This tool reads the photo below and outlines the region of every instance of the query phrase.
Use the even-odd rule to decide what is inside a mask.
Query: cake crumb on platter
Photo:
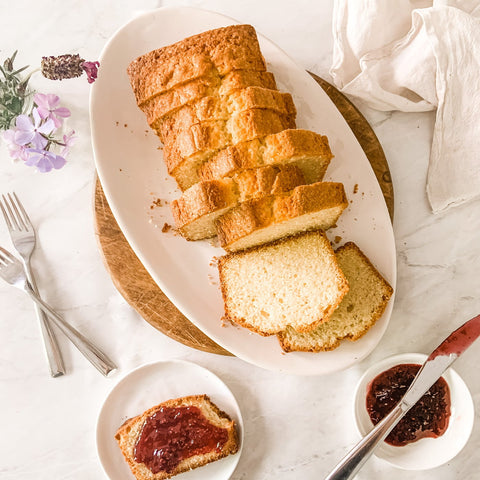
[[[150,204],[150,209],[154,209],[155,207],[159,207],[163,206],[164,202],[163,200],[159,198],[155,198],[152,202],[151,206]]]
[[[221,326],[224,328],[233,326],[239,329],[242,328],[227,317],[226,316],[222,316],[221,320]]]
[[[218,263],[219,257],[215,256],[213,256],[209,264],[209,266],[214,267],[218,266]]]

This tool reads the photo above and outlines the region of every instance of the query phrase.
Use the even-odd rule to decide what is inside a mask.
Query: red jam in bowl
[[[228,434],[227,430],[211,424],[198,407],[194,406],[186,407],[163,407],[154,414],[146,419],[134,450],[134,458],[137,463],[144,463],[154,475],[160,471],[171,473],[183,459],[214,451],[220,452],[228,439]]]
[[[407,413],[387,437],[384,441],[393,446],[404,446],[425,437],[436,438],[444,434],[448,427],[451,410],[450,392],[447,382],[441,377],[430,389]],[[421,367],[415,364],[402,364],[393,367],[381,373],[371,381],[367,388],[366,406],[370,417],[374,425],[381,421],[395,406],[404,395]]]

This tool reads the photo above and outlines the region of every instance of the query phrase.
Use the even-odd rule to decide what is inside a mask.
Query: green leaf
[[[29,67],[28,65],[26,66],[25,66],[11,73],[12,76],[16,76],[17,75]]]
[[[26,95],[28,83],[32,74],[31,73],[25,78],[21,78],[20,74],[28,68],[27,66],[14,70],[14,61],[18,52],[16,51],[8,58],[0,66],[0,71],[5,79],[0,79],[0,130],[4,130],[9,128],[16,117],[22,113],[24,108],[25,102],[28,95]]]
[[[24,101],[21,99],[17,97],[16,97],[12,99],[11,106],[11,110],[16,113],[21,114],[23,109]]]

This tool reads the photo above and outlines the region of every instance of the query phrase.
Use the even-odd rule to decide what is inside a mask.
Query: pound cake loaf
[[[314,183],[321,181],[333,156],[329,146],[327,137],[308,130],[298,129],[287,129],[275,134],[245,142],[238,143],[219,151],[209,160],[199,167],[198,174],[201,180],[208,180],[226,177],[244,169],[259,167],[265,165],[294,164],[302,170],[307,184]]]
[[[277,90],[275,79],[272,73],[265,71],[235,70],[222,77],[215,71],[208,75],[179,85],[176,87],[156,95],[139,106],[147,118],[148,123],[155,129],[155,123],[184,106],[203,97],[212,96],[225,96],[237,90],[249,87],[261,87],[272,90]]]
[[[216,220],[216,227],[221,247],[230,252],[236,251],[270,242],[280,238],[308,230],[317,229],[327,230],[335,224],[343,211],[348,205],[343,184],[331,182],[319,182],[314,184],[298,186],[291,192],[274,196],[266,196],[244,202],[230,210]]]
[[[268,166],[245,170],[229,178],[215,180],[203,181],[191,186],[180,197],[171,203],[171,207],[177,230],[188,240],[197,240],[214,237],[216,233],[215,220],[240,203],[249,199],[277,193],[287,192],[304,183],[304,178],[299,168],[290,165],[277,166]]]
[[[356,244],[350,242],[337,249],[336,254],[337,261],[349,284],[349,290],[338,307],[327,321],[308,333],[300,333],[289,327],[277,335],[283,350],[287,352],[296,351],[302,351],[315,352],[332,350],[338,347],[343,339],[347,339],[353,341],[357,340],[365,334],[382,315],[393,293],[393,289],[366,257]]]
[[[164,147],[164,157],[169,174],[175,178],[179,186],[183,190],[193,184],[192,179],[198,178],[197,171],[200,165],[206,161],[219,150],[230,145],[275,133],[291,128],[295,128],[295,120],[294,116],[282,114],[271,110],[255,108],[243,111],[231,116],[228,120],[223,120],[202,122],[191,126],[188,130],[177,131],[177,135],[167,135]]]
[[[239,447],[235,422],[212,402],[207,395],[195,395],[169,400],[149,409],[139,416],[129,419],[118,429],[115,438],[124,457],[137,480],[162,480],[212,462],[237,452]]]
[[[261,53],[255,30],[251,25],[234,25],[194,35],[174,44],[149,52],[130,63],[127,70],[138,106],[157,95],[184,83],[214,73],[223,76],[235,70],[266,71],[265,61]]]
[[[267,244],[227,255],[220,258],[218,264],[221,288],[225,306],[225,318],[264,336],[280,333],[288,327],[300,332],[308,332],[329,318],[348,290],[348,284],[346,279],[338,265],[334,252],[324,232],[318,230],[303,233]]]

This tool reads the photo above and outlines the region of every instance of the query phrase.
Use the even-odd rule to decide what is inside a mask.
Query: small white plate
[[[449,386],[451,399],[451,415],[447,431],[441,436],[437,438],[425,438],[402,447],[396,447],[383,442],[375,451],[375,455],[396,467],[407,470],[425,470],[434,468],[448,462],[460,452],[467,442],[472,431],[474,419],[474,407],[472,398],[467,386],[458,374],[451,367],[443,376]],[[422,365],[428,357],[424,354],[406,353],[390,357],[370,367],[361,378],[357,386],[354,404],[354,411],[357,428],[361,436],[365,436],[373,427],[366,408],[366,401],[367,387],[371,380],[384,371],[396,365],[408,363]]]
[[[243,442],[243,422],[240,409],[233,394],[219,378],[205,368],[189,362],[175,360],[152,363],[135,369],[118,382],[107,397],[99,413],[96,432],[97,451],[103,468],[107,476],[113,480],[133,480],[134,478],[114,438],[116,431],[127,419],[140,414],[149,408],[170,399],[191,395],[207,394],[214,403],[235,421],[238,429],[240,448],[236,454],[183,474],[181,479],[190,480],[226,480],[232,475],[240,458]]]

